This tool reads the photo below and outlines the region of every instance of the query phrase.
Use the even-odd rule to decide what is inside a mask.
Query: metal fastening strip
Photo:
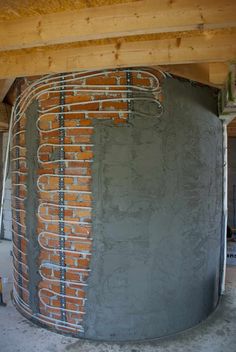
[[[133,108],[132,91],[130,87],[132,86],[132,72],[131,70],[127,70],[126,73],[126,78],[128,90],[127,89],[128,108],[127,110],[129,111],[128,115],[128,119],[130,119],[132,112]]]
[[[59,195],[59,244],[60,250],[59,254],[60,268],[60,294],[61,316],[61,320],[66,323],[66,310],[65,312],[66,304],[65,285],[66,277],[65,279],[66,274],[65,265],[65,246],[64,217],[64,213],[65,209],[64,204],[64,188],[65,162],[64,164],[65,154],[64,148],[65,140],[64,117],[65,92],[64,91],[64,77],[62,74],[61,79],[60,104],[59,125],[60,129],[59,130],[59,144],[60,142],[59,151]]]
[[[23,295],[23,291],[22,286],[23,286],[22,273],[22,229],[21,225],[20,212],[16,211],[15,214],[17,229],[18,236],[17,241],[18,252],[17,253],[17,260],[18,270],[19,274],[17,278],[19,294],[19,295],[21,299]],[[15,184],[16,182],[15,194],[16,198],[15,199],[15,207],[20,210],[20,203],[19,199],[20,195],[20,174],[16,172],[15,177]],[[20,170],[20,158],[19,160],[20,153],[20,149],[16,147],[14,157],[16,158],[16,162],[15,165],[16,171]],[[16,144],[19,145],[20,141],[20,136],[18,133],[16,136]],[[20,129],[20,120],[17,124],[19,129]],[[15,112],[18,113],[18,111]]]

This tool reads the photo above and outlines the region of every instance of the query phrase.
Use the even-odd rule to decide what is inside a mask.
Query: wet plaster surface
[[[41,279],[38,270],[38,266],[39,246],[36,234],[37,232],[38,220],[36,215],[38,208],[38,201],[37,184],[38,172],[37,174],[38,167],[37,152],[39,144],[39,135],[36,124],[38,117],[38,104],[35,100],[28,108],[26,112],[26,119],[27,117],[25,138],[26,146],[26,154],[27,176],[26,180],[27,194],[25,202],[26,218],[26,236],[29,240],[27,244],[27,253],[29,272],[29,291],[30,293],[29,304],[33,312],[37,313],[39,309],[38,294],[37,286]]]
[[[229,138],[228,139],[228,225],[232,228],[236,228],[236,216],[234,204],[235,203],[236,191],[236,139],[235,137],[231,137]]]
[[[222,210],[222,125],[216,114],[216,102],[211,89],[192,86],[192,84],[171,79],[165,81],[163,88],[164,94],[164,113],[162,117],[156,117],[155,105],[145,102],[137,102],[134,106],[135,114],[128,125],[114,126],[112,122],[98,122],[95,128],[94,139],[93,188],[93,251],[87,292],[86,313],[84,323],[86,338],[115,341],[154,338],[168,335],[193,326],[207,317],[217,304],[219,283]],[[139,116],[145,112],[149,117]]]
[[[8,304],[6,308],[0,307],[0,351],[3,352],[102,352],[236,352],[236,267],[228,267],[227,272],[227,288],[226,293],[216,311],[206,320],[194,328],[172,337],[140,343],[113,343],[91,342],[70,337],[63,336],[49,331],[31,323],[20,314],[11,303],[9,295],[10,285],[8,284],[5,293],[5,299]],[[10,255],[11,243],[5,241],[0,243],[0,273],[11,281],[11,259]]]

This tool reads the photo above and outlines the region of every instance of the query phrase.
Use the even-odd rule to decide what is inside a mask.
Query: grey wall
[[[209,88],[192,87],[189,83],[169,79],[164,82],[164,114],[160,120],[152,116],[154,108],[146,103],[135,104],[135,111],[150,111],[150,118],[136,116],[127,127],[114,127],[110,122],[98,123],[95,128],[94,147],[93,187],[94,195],[93,229],[94,244],[87,298],[85,322],[85,337],[94,339],[117,340],[127,340],[153,338],[174,333],[192,326],[208,316],[217,304],[219,292],[219,269],[222,205],[222,126],[216,115],[216,102],[212,92]]]
[[[236,228],[236,138],[228,138],[228,223],[231,228]],[[235,196],[235,200],[234,202],[234,198]]]
[[[29,298],[29,305],[33,313],[37,313],[39,310],[38,285],[41,280],[38,270],[38,258],[40,250],[38,240],[38,236],[36,236],[38,224],[38,217],[36,216],[38,209],[38,191],[37,187],[38,171],[38,163],[37,152],[39,145],[39,134],[36,123],[38,118],[38,104],[35,99],[29,106],[26,111],[26,128],[25,137],[26,155],[27,175],[26,179],[27,195],[25,202],[25,208],[26,214],[25,219],[26,225],[26,238],[28,238],[27,247],[27,263],[29,268],[28,272],[29,278],[29,283],[28,288],[30,293]]]

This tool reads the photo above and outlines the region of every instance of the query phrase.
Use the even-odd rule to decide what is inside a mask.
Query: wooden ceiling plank
[[[32,49],[11,51],[0,53],[0,77],[4,78],[13,77],[20,77],[41,74],[87,70],[133,66],[147,66],[179,64],[213,62],[217,62],[236,61],[236,29],[226,32],[213,31],[213,33],[192,34],[191,36],[177,38],[175,37],[168,39],[154,39],[140,40],[136,37],[130,41],[126,39],[114,40],[114,42],[100,45],[96,45],[92,43],[88,46],[74,45],[72,47],[64,46],[48,47]]]
[[[5,0],[0,2],[0,21],[6,21],[26,17],[39,15],[43,15],[51,13],[79,10],[90,7],[104,6],[113,4],[124,3],[132,1],[140,1],[138,0],[52,0],[48,1],[44,0]]]
[[[71,12],[61,12],[32,17],[21,18],[4,22],[0,22],[0,50],[3,51],[43,46],[55,44],[61,44],[89,40],[95,40],[105,38],[113,38],[134,35],[195,30],[198,29],[204,30],[209,29],[236,27],[236,2],[232,0],[182,0],[174,1],[152,0],[141,0],[138,1],[99,7],[87,8]]]

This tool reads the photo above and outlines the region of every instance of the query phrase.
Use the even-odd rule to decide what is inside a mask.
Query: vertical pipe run
[[[132,92],[130,87],[132,83],[132,74],[130,70],[129,69],[126,73],[126,78],[128,89],[127,95],[128,101],[128,108],[129,114],[128,113],[128,118],[129,120],[131,116],[132,106],[132,99],[131,101],[132,96]]]
[[[65,168],[64,161],[65,157],[64,148],[65,141],[64,118],[64,106],[65,102],[64,81],[64,77],[62,74],[61,79],[60,106],[59,123],[59,145],[60,143],[59,152],[59,211],[59,235],[60,259],[59,257],[60,265],[60,277],[61,281],[60,284],[60,288],[61,320],[66,323],[66,314],[65,307],[66,309],[65,294],[65,282],[66,278],[65,277],[66,273],[65,264],[65,246],[64,215],[64,178]]]
[[[236,203],[235,205],[236,199],[236,185],[233,185],[233,233],[235,232],[236,226]]]
[[[228,173],[227,142],[227,122],[223,120],[223,227],[224,245],[223,252],[224,250],[223,257],[223,268],[221,286],[221,293],[222,295],[225,291],[225,286],[226,270],[227,248],[227,229],[228,207],[228,198],[227,194],[228,190]]]
[[[16,210],[15,218],[16,216],[18,239],[17,237],[18,255],[17,257],[18,261],[18,270],[19,274],[17,279],[19,287],[19,294],[20,298],[24,298],[22,296],[23,291],[22,288],[23,284],[22,275],[22,247],[21,242],[22,244],[21,237],[22,236],[21,229],[20,212]],[[16,194],[15,203],[15,207],[16,209],[20,209],[20,203],[19,199],[20,195],[20,177],[19,173],[15,173],[15,184],[16,182],[15,191],[15,196]],[[19,153],[20,150],[18,146],[16,149],[15,147],[15,156],[16,160],[14,162],[16,163],[15,168],[16,170],[20,170],[20,166]],[[18,133],[16,136],[16,143],[19,147],[20,142],[20,136]],[[20,130],[20,121],[19,121],[16,126],[17,130]],[[17,115],[18,111],[16,111]]]
[[[2,186],[3,182],[3,178],[2,180],[3,174],[2,175],[3,165],[3,133],[1,133],[0,136],[0,166],[1,170],[0,177],[0,183]],[[0,239],[3,239],[4,237],[4,229],[0,229]],[[1,195],[2,190],[1,188],[0,193]]]

